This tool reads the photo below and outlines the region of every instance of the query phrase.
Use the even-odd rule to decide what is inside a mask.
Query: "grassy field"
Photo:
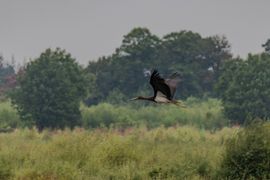
[[[0,179],[89,179],[190,179],[208,179],[217,177],[224,148],[224,143],[228,138],[236,133],[237,128],[224,128],[214,133],[188,126],[166,128],[162,127],[149,130],[145,128],[128,128],[124,130],[102,129],[88,130],[80,129],[59,131],[44,131],[41,133],[34,129],[17,130],[11,133],[0,133]]]
[[[47,130],[39,132],[35,129],[24,128],[25,124],[19,117],[9,101],[0,103],[0,129],[5,130],[10,128],[16,131],[9,133],[0,133],[0,179],[73,179],[161,179],[216,179],[219,175],[219,170],[225,145],[225,141],[236,133],[237,128],[223,128],[228,124],[228,120],[223,117],[221,102],[215,99],[209,99],[202,101],[194,98],[190,98],[185,102],[186,108],[180,108],[176,106],[155,105],[149,106],[143,106],[139,103],[124,105],[113,105],[105,103],[90,107],[81,106],[82,119],[81,120],[82,128],[51,131]]]

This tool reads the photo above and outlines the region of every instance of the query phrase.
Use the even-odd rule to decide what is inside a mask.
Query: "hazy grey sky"
[[[11,55],[14,54],[16,60],[22,62],[24,58],[27,59],[36,57],[44,50],[49,47],[54,48],[58,46],[64,48],[69,52],[82,64],[87,64],[88,60],[93,60],[103,55],[110,55],[121,43],[123,36],[129,32],[133,27],[147,27],[153,33],[161,37],[168,33],[183,30],[191,30],[200,33],[203,37],[217,34],[226,36],[231,44],[234,55],[239,55],[245,58],[248,52],[254,53],[262,51],[261,44],[265,42],[270,36],[270,0],[157,0],[60,0],[0,0],[0,51],[6,59],[10,59]]]

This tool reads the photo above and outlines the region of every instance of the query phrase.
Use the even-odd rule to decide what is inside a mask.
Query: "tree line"
[[[80,115],[79,106],[81,101],[90,106],[103,102],[109,102],[115,104],[125,103],[127,99],[142,93],[147,94],[152,93],[148,77],[144,76],[143,70],[157,69],[165,76],[177,71],[182,77],[182,81],[176,94],[177,98],[184,99],[191,96],[198,97],[216,97],[222,99],[226,116],[234,123],[243,123],[248,119],[260,118],[267,119],[269,115],[270,92],[268,92],[270,71],[268,67],[270,63],[269,49],[270,45],[270,39],[263,46],[266,52],[256,55],[249,55],[247,59],[233,58],[228,40],[223,36],[202,37],[200,34],[190,31],[171,32],[161,38],[153,34],[146,28],[134,28],[124,36],[121,44],[112,55],[101,57],[94,61],[90,61],[87,67],[80,66],[72,56],[63,49],[47,49],[37,58],[31,61],[16,74],[12,89],[6,92],[17,109],[22,119],[42,129],[46,127],[61,128],[66,126],[73,127],[79,124]],[[7,84],[6,78],[8,73],[4,73],[10,68],[11,74],[15,74],[11,67],[7,67],[0,66],[0,87]]]
[[[221,65],[232,56],[229,43],[225,37],[215,36],[203,38],[197,33],[187,31],[173,32],[160,38],[152,34],[147,28],[136,28],[123,37],[122,45],[110,56],[100,58],[96,61],[90,61],[86,70],[92,77],[92,84],[91,91],[93,92],[87,102],[89,105],[104,101],[108,101],[112,97],[119,97],[118,101],[126,98],[131,97],[139,92],[144,93],[151,93],[148,80],[143,73],[143,69],[157,69],[163,74],[168,75],[174,72],[180,73],[183,79],[176,97],[182,98],[186,98],[190,96],[195,96],[200,97],[206,94],[214,97],[213,87],[219,77]]]

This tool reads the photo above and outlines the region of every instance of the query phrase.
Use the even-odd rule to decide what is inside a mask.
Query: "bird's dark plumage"
[[[151,75],[150,79],[150,83],[153,88],[154,92],[154,95],[151,97],[144,97],[140,96],[136,98],[132,99],[134,100],[138,99],[147,100],[153,101],[159,103],[170,103],[177,104],[179,103],[175,100],[173,100],[173,97],[175,93],[177,85],[180,80],[177,73],[172,74],[168,79],[165,79],[160,76],[157,70],[154,70]]]
[[[157,95],[158,90],[159,91],[165,95],[167,99],[171,100],[172,98],[172,96],[170,88],[166,83],[164,79],[160,77],[160,76],[157,70],[154,70],[150,78],[150,83],[152,86],[154,90],[154,97],[158,96]]]

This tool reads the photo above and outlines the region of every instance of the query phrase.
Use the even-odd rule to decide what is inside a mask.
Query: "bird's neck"
[[[141,100],[143,100],[154,101],[154,97],[146,97],[140,96],[136,99]]]

